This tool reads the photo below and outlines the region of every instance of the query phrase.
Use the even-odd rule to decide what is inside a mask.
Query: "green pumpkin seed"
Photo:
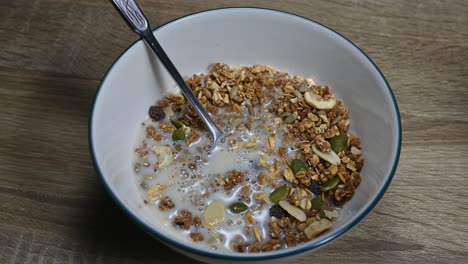
[[[330,139],[330,142],[332,150],[336,153],[338,153],[346,149],[347,141],[347,137],[346,133],[344,133]]]
[[[284,121],[285,124],[289,124],[293,123],[296,119],[297,118],[295,114],[291,114],[285,118]]]
[[[284,185],[284,186],[277,188],[271,193],[269,197],[271,201],[271,202],[276,203],[287,198],[289,192],[288,187]]]
[[[317,195],[316,197],[311,200],[311,205],[312,203],[311,210],[320,211],[322,207],[323,201],[322,202],[322,197],[321,195]]]
[[[173,132],[172,139],[176,141],[180,140],[184,140],[185,138],[185,132],[183,128],[182,127],[177,129]]]
[[[177,128],[180,128],[184,126],[184,125],[181,121],[177,120],[170,120],[173,125]]]
[[[331,190],[337,187],[340,182],[340,178],[338,177],[336,177],[331,180],[330,180],[322,185],[321,184],[321,189],[322,191],[326,191]]]
[[[229,206],[229,208],[232,213],[239,214],[247,210],[248,208],[249,207],[245,204],[241,202],[235,202]]]
[[[302,83],[296,88],[300,91],[299,92],[303,93],[307,91],[309,88],[307,84],[303,83]]]
[[[302,101],[303,99],[304,101],[304,98],[302,94],[302,93],[296,90],[294,90],[293,93],[298,99]]]
[[[291,162],[290,166],[293,173],[295,174],[301,170],[305,170],[307,171],[309,169],[306,163],[301,159],[293,159]]]

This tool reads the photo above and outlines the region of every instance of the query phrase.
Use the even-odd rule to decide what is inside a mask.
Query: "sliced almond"
[[[321,158],[329,162],[333,165],[339,165],[341,162],[340,157],[332,150],[329,152],[321,152],[313,143],[312,147],[312,151]]]
[[[308,91],[304,93],[304,95],[305,101],[310,105],[318,109],[332,109],[336,104],[336,100],[335,98],[331,98],[327,100],[324,99],[311,91]]]
[[[292,216],[301,222],[306,221],[307,218],[304,212],[300,209],[291,205],[289,202],[282,200],[283,201],[279,201],[279,205],[285,210]]]

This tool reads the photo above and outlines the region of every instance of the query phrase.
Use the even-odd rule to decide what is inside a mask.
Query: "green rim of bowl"
[[[321,247],[341,236],[362,220],[365,216],[369,214],[384,194],[394,176],[399,160],[400,155],[402,138],[401,119],[397,103],[389,84],[380,70],[374,62],[357,46],[341,34],[323,25],[308,18],[293,14],[288,12],[265,8],[249,7],[228,7],[224,8],[212,9],[191,14],[175,19],[160,26],[152,31],[156,31],[181,20],[208,13],[226,10],[257,10],[279,14],[304,19],[304,22],[317,25],[337,35],[353,46],[363,55],[379,74],[386,86],[393,103],[395,114],[397,118],[398,139],[397,140],[398,144],[397,149],[394,155],[394,162],[385,182],[373,201],[353,219],[335,232],[328,235],[325,234],[322,239],[306,245],[302,247],[293,248],[290,250],[284,250],[259,254],[228,255],[218,252],[211,252],[207,249],[206,251],[193,247],[188,246],[164,235],[155,229],[149,226],[142,221],[124,205],[112,191],[106,181],[96,159],[93,142],[92,133],[93,116],[95,108],[95,104],[103,84],[115,65],[125,53],[137,43],[142,40],[140,39],[131,44],[128,48],[124,50],[108,69],[101,81],[94,97],[89,117],[88,128],[88,137],[90,150],[93,164],[98,175],[106,190],[125,213],[136,223],[152,236],[171,245],[179,248],[188,252],[207,257],[228,260],[254,260],[259,261],[286,257],[295,255]]]

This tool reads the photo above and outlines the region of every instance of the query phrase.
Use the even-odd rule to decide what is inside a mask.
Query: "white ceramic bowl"
[[[305,18],[279,11],[254,8],[229,8],[202,12],[177,19],[154,30],[154,34],[182,74],[187,77],[194,73],[205,72],[210,64],[218,62],[234,65],[268,64],[280,70],[313,78],[317,83],[329,85],[350,110],[351,130],[361,137],[365,163],[362,172],[362,182],[352,199],[346,203],[332,230],[305,244],[275,252],[255,254],[235,253],[222,253],[206,249],[194,243],[188,243],[171,235],[162,225],[154,220],[153,211],[144,206],[132,177],[132,157],[141,121],[145,118],[148,108],[167,91],[175,91],[175,84],[159,62],[141,40],[134,43],[114,62],[103,79],[95,97],[90,117],[89,138],[91,153],[97,173],[113,198],[131,218],[153,236],[171,247],[199,260],[213,262],[228,261],[272,261],[307,254],[341,236],[360,221],[372,210],[387,188],[393,176],[398,162],[401,143],[401,125],[396,101],[388,84],[376,66],[363,52],[347,39],[327,27]]]

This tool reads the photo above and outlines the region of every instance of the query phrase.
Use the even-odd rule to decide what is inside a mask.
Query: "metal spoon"
[[[198,114],[210,133],[213,141],[211,148],[214,148],[220,139],[224,136],[224,132],[218,128],[190,89],[187,85],[182,77],[154,36],[149,26],[149,22],[137,4],[134,0],[111,0],[114,6],[131,29],[137,33],[150,47],[162,63],[178,85],[182,92]]]

